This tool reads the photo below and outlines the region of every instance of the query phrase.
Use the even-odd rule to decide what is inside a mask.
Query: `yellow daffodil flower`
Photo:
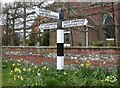
[[[86,65],[87,68],[91,66],[91,64],[89,60],[88,62],[87,60]]]
[[[14,81],[16,81],[16,78],[13,78]]]
[[[14,75],[14,79],[16,76],[17,75]]]
[[[48,67],[45,66],[41,68],[43,69],[44,70]]]
[[[21,73],[20,69],[19,68],[15,68],[14,71],[17,72]]]
[[[79,65],[82,67],[85,65],[83,64]]]
[[[24,67],[23,70],[25,73],[27,71]]]
[[[30,67],[28,70],[29,71],[31,71]]]
[[[15,63],[13,63],[12,65],[14,68],[15,64]]]
[[[18,76],[17,76],[18,78],[20,77]]]
[[[20,60],[17,61],[20,62]]]
[[[17,63],[18,66],[21,66],[21,64]]]
[[[68,73],[65,72],[62,74],[66,75]]]
[[[47,71],[50,69],[46,68]]]
[[[40,69],[37,70],[40,71]]]
[[[23,80],[23,77],[21,75],[20,80]]]

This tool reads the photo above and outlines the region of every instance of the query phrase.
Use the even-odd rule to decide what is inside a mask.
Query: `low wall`
[[[99,66],[105,66],[118,65],[120,64],[119,60],[120,62],[120,48],[118,47],[79,47],[75,46],[77,47],[65,47],[64,49],[65,63],[72,64],[77,64],[82,63],[88,60],[94,65]],[[51,46],[47,47],[43,46],[42,47],[30,46],[32,47],[24,46],[14,46],[6,47],[8,46],[3,46],[2,49],[2,56],[5,57],[17,59],[23,59],[30,60],[38,64],[44,62],[54,62],[55,64],[57,55],[56,53],[57,51],[55,46]]]

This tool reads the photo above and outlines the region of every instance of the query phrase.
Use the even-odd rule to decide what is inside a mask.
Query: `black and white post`
[[[62,22],[64,18],[64,14],[63,9],[60,8],[58,11],[59,13],[59,19],[57,21],[57,70],[63,70],[64,68],[64,31],[62,27]]]

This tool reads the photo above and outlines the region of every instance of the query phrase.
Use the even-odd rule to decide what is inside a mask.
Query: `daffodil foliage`
[[[56,68],[56,64],[48,63],[44,63],[37,65],[35,64],[31,61],[23,60],[21,57],[21,60],[16,60],[3,58],[2,61],[2,86],[53,86],[51,87],[56,86],[99,86],[97,87],[106,86],[117,86],[118,84],[117,68],[116,70],[112,70],[110,71],[106,69],[104,69],[100,67],[92,67],[91,63],[88,61],[84,63],[82,63],[75,65],[73,64],[69,65],[65,65],[65,67],[63,71],[57,71]]]

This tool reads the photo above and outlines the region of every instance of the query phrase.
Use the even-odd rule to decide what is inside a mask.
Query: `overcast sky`
[[[6,3],[13,2],[16,0],[1,0],[2,3]]]

